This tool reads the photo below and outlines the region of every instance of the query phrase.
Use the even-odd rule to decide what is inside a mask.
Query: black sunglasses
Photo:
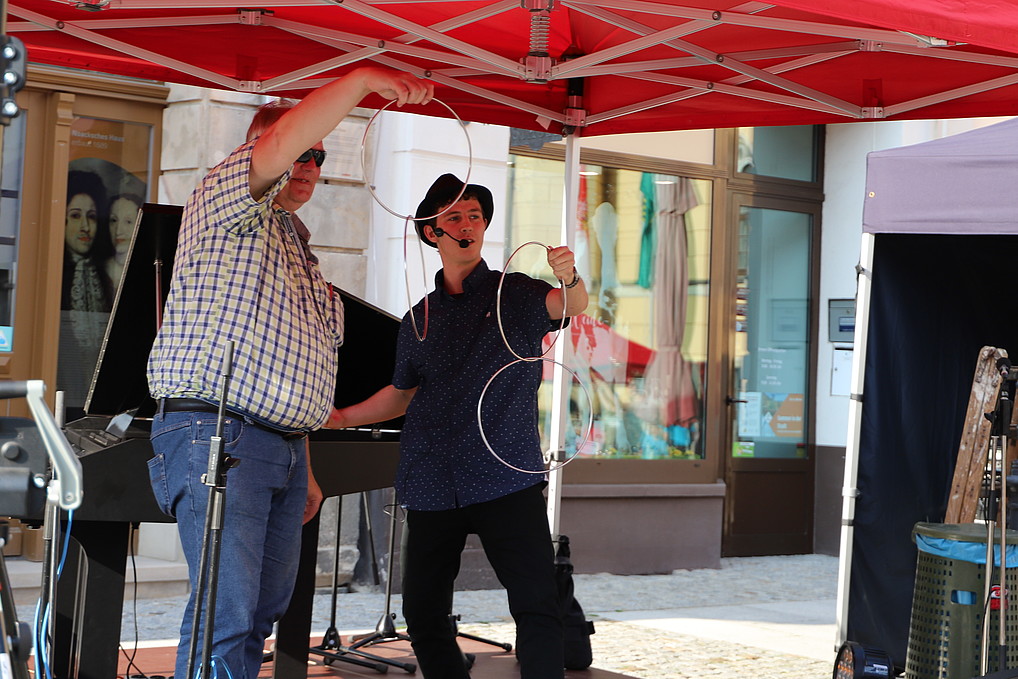
[[[305,163],[313,158],[317,167],[321,167],[323,164],[326,157],[326,151],[317,149],[308,149],[297,158],[295,162],[298,163]]]

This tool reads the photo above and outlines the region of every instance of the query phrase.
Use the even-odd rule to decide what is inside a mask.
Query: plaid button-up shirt
[[[259,202],[251,197],[248,181],[253,141],[241,146],[208,174],[186,203],[175,257],[172,281],[163,320],[148,361],[149,390],[154,397],[187,397],[219,403],[226,341],[235,340],[233,369],[226,407],[263,423],[284,430],[315,430],[325,423],[333,405],[338,351],[343,335],[343,303],[322,276],[316,263],[309,261],[294,222],[297,218],[271,202],[289,179],[289,172],[280,178]]]

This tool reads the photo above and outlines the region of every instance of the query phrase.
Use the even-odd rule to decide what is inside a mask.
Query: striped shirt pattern
[[[207,175],[185,206],[164,318],[148,361],[149,390],[154,397],[189,397],[219,403],[226,342],[235,341],[227,408],[260,422],[285,431],[309,431],[322,427],[330,414],[334,400],[338,350],[343,338],[343,309],[341,300],[323,278],[316,263],[309,262],[291,215],[271,202],[290,178],[287,171],[258,202],[251,197],[248,181],[253,140],[237,149]]]

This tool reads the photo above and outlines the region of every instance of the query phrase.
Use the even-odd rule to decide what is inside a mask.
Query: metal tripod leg
[[[2,550],[8,539],[8,525],[6,521],[0,521],[0,658],[7,663],[5,677],[9,674],[12,679],[28,679],[30,675],[27,664],[32,651],[32,633],[27,623],[19,622]],[[35,666],[39,666],[38,658]]]
[[[389,641],[404,640],[409,641],[409,637],[396,631],[394,623],[395,614],[391,613],[392,573],[394,569],[395,547],[395,537],[397,525],[395,504],[391,515],[388,549],[388,569],[386,579],[384,611],[377,624],[374,632],[360,637],[355,637],[355,642],[348,647],[353,650],[366,646]],[[416,664],[385,660],[390,664],[400,667],[409,673],[415,672],[417,668]]]
[[[325,665],[330,665],[337,660],[372,669],[380,673],[387,673],[389,664],[394,664],[389,660],[347,647],[342,646],[341,637],[336,628],[337,595],[339,586],[338,578],[342,508],[342,496],[339,496],[337,504],[336,533],[331,588],[330,624],[323,636],[322,644],[309,648],[309,653],[322,656]]]
[[[500,648],[507,652],[513,651],[513,644],[506,642],[500,642],[490,639],[459,631],[458,627],[458,623],[461,618],[458,614],[449,615],[457,637],[463,638],[495,646]]]

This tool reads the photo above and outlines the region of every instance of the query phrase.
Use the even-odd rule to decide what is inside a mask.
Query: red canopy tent
[[[1018,90],[1018,4],[981,0],[917,0],[909,4],[888,0],[776,0],[770,3],[732,0],[521,0],[431,0],[256,0],[239,4],[231,0],[9,0],[7,32],[24,40],[32,62],[218,88],[296,96],[365,60],[409,70],[436,81],[437,96],[465,119],[554,132],[579,130],[581,135],[740,126],[836,123],[857,120],[941,118],[1013,114]],[[450,115],[441,107],[430,107],[427,114]]]

